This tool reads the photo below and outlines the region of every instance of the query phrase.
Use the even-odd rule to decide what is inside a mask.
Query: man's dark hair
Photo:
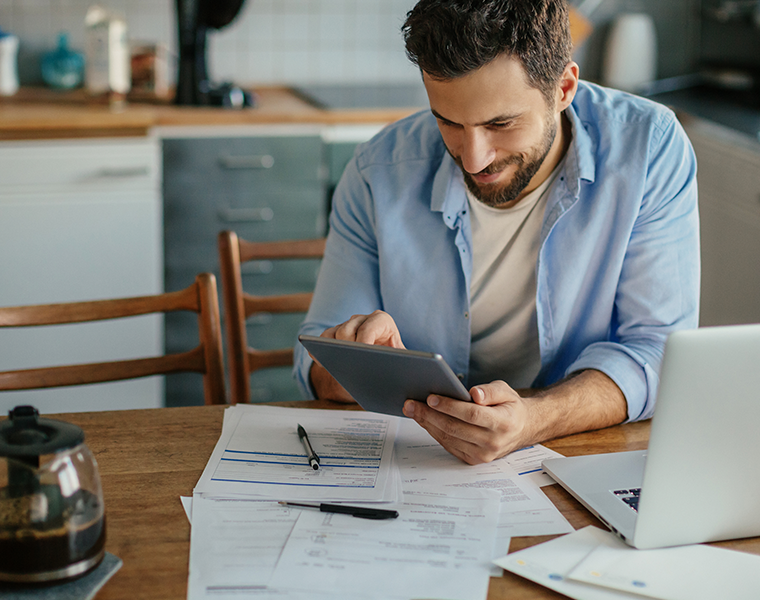
[[[572,45],[570,36],[567,0],[421,0],[408,14],[402,29],[408,58],[428,75],[436,79],[453,79],[477,70],[503,53],[520,60],[525,70],[529,84],[540,91],[551,101],[554,88],[571,57]]]

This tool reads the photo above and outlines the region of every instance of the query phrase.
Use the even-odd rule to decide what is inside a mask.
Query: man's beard
[[[528,185],[543,163],[551,148],[557,133],[557,124],[551,112],[547,116],[545,134],[540,144],[531,148],[527,156],[513,155],[498,163],[493,163],[479,173],[490,174],[501,171],[511,165],[517,165],[517,169],[508,183],[502,186],[495,183],[480,186],[464,168],[461,158],[452,156],[462,171],[466,185],[471,193],[482,203],[495,208],[500,208],[516,200]]]

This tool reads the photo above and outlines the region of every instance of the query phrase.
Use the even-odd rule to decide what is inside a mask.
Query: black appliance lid
[[[17,406],[9,412],[9,418],[0,424],[0,457],[4,457],[20,459],[33,459],[40,456],[54,454],[80,445],[84,440],[84,431],[76,425],[53,419],[40,418],[37,409],[31,406]]]

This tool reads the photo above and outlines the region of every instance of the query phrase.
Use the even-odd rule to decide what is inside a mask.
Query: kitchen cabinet
[[[747,136],[720,125],[698,119],[685,119],[685,128],[692,142],[698,161],[699,206],[701,225],[701,243],[702,275],[700,325],[705,326],[760,322],[760,195],[760,144]]]
[[[263,126],[227,128],[196,128],[174,132],[169,128],[163,130],[165,277],[165,289],[183,288],[200,271],[214,272],[219,280],[217,233],[225,229],[232,229],[243,239],[262,241],[319,237],[325,235],[327,219],[325,150],[319,126]],[[313,290],[319,264],[314,261],[273,262],[253,261],[243,266],[243,287],[247,292],[265,295]],[[250,345],[263,348],[292,347],[302,315],[263,315],[250,318],[247,328]],[[254,373],[251,380],[252,402],[258,402],[300,398],[288,367]],[[203,403],[202,389],[192,374],[168,375],[166,385],[166,405],[173,406]],[[165,334],[167,352],[186,346],[192,325],[184,314],[166,315]]]
[[[347,164],[353,156],[357,146],[361,143],[370,139],[385,126],[381,124],[351,125],[345,124],[325,128],[322,132],[322,138],[325,145],[325,157],[327,173],[327,190],[328,204]]]
[[[0,142],[0,254],[4,257],[0,264],[0,305],[38,304],[154,294],[162,292],[161,161],[159,141],[151,137]],[[4,330],[0,336],[0,362],[4,370],[80,362],[96,362],[159,354],[163,348],[163,324],[160,316],[151,315],[127,321]],[[163,381],[160,376],[132,381],[0,394],[0,414],[18,404],[30,403],[43,412],[67,412],[158,407],[163,403]]]

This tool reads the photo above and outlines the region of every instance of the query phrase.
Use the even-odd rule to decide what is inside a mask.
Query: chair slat
[[[167,293],[163,295],[69,303],[7,307],[0,307],[0,327],[37,326],[86,322],[161,312],[182,310],[199,311],[198,293],[194,286],[180,291]]]
[[[17,327],[55,325],[87,322],[182,310],[195,312],[198,318],[200,345],[188,352],[118,361],[27,369],[0,372],[0,390],[26,390],[116,381],[154,375],[187,371],[202,373],[206,404],[224,404],[227,400],[225,389],[220,321],[215,277],[209,273],[200,273],[192,285],[183,290],[150,296],[29,306],[0,307],[0,327]]]
[[[199,346],[188,352],[154,357],[99,363],[93,363],[10,371],[0,373],[0,390],[24,390],[98,383],[185,371],[205,372],[204,350]]]
[[[246,317],[259,312],[281,313],[304,312],[308,310],[312,297],[312,293],[296,293],[298,294],[271,296],[255,296],[244,294],[243,299]]]
[[[293,365],[293,348],[279,349],[275,350],[261,351],[249,348],[247,356],[249,368],[252,371],[266,368]]]
[[[293,348],[266,351],[256,348],[256,341],[249,346],[245,320],[254,313],[294,313],[307,311],[312,297],[312,292],[270,296],[263,296],[244,291],[242,286],[241,263],[253,260],[317,259],[324,255],[325,238],[306,240],[288,240],[272,242],[253,242],[240,239],[234,231],[222,231],[218,237],[218,242],[227,338],[227,352],[230,378],[231,402],[250,402],[250,376],[253,371],[266,368],[293,364]]]

